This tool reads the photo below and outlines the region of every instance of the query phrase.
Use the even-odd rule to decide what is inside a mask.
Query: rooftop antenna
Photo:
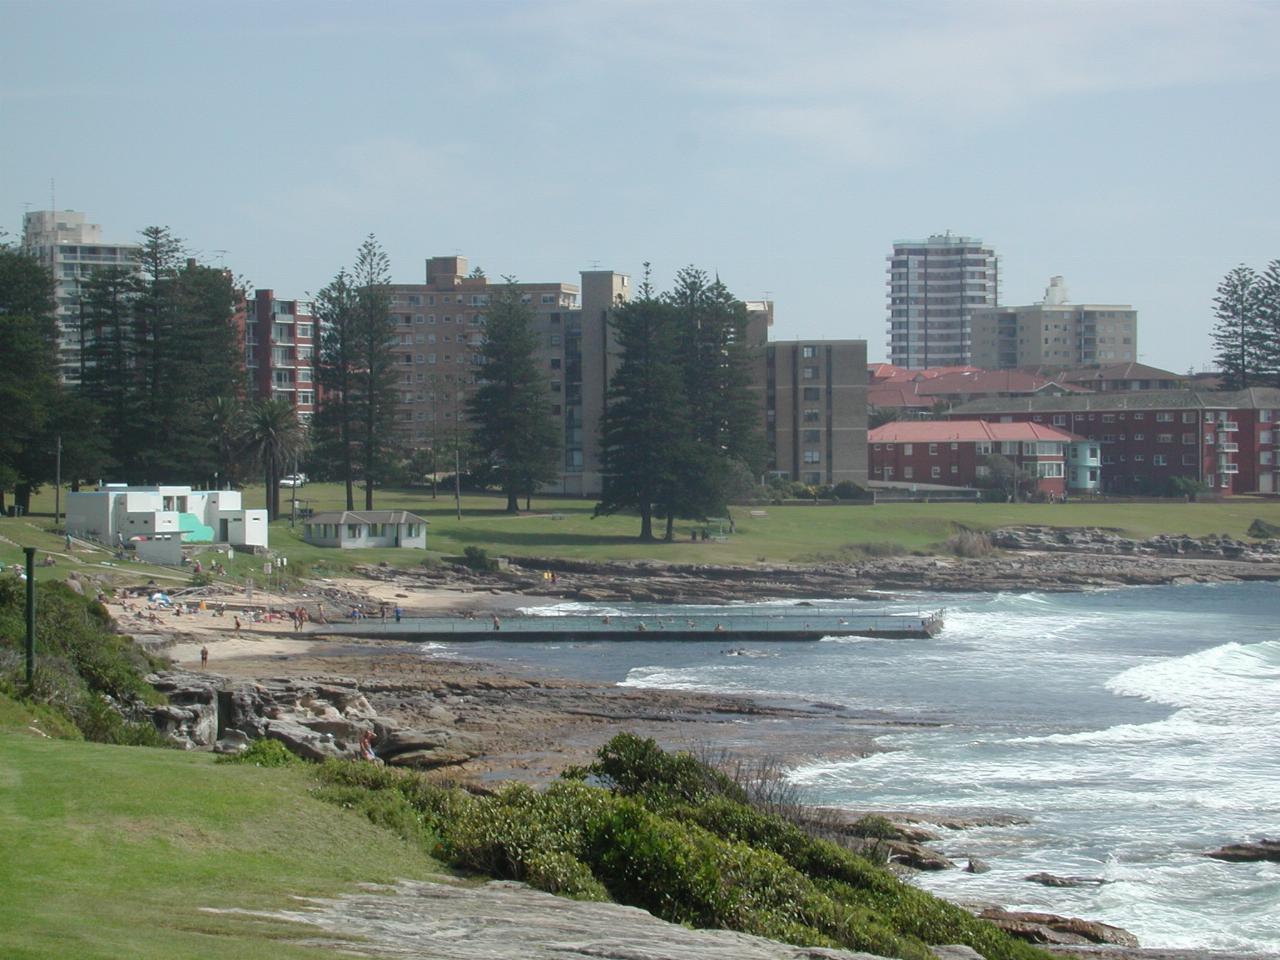
[[[589,262],[592,270],[599,270],[601,263],[598,259],[594,259]]]

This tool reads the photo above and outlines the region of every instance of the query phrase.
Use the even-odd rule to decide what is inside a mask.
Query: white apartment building
[[[100,225],[87,223],[85,214],[72,210],[58,211],[30,211],[24,217],[23,248],[51,271],[56,283],[55,294],[60,374],[64,382],[74,384],[81,381],[83,346],[81,284],[94,270],[110,267],[135,268],[141,246],[131,243],[110,243],[103,241]]]
[[[888,262],[890,363],[910,369],[967,365],[971,359],[971,321],[974,310],[993,307],[998,304],[998,261],[994,251],[976,238],[957,236],[947,233],[920,240],[896,241]]]

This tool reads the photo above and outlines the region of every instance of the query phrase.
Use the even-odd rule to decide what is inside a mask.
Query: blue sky
[[[1002,302],[1039,300],[1050,275],[1063,273],[1075,301],[1135,304],[1142,360],[1181,371],[1208,362],[1213,288],[1231,265],[1280,258],[1280,55],[1280,3],[1078,2],[523,2],[28,2],[0,0],[0,227],[16,235],[27,204],[46,209],[53,177],[58,207],[83,210],[114,239],[130,239],[146,224],[167,224],[203,257],[288,297],[319,289],[373,231],[386,246],[397,282],[420,282],[426,257],[461,252],[493,276],[572,281],[594,265],[637,274],[648,259],[661,286],[686,262],[717,271],[738,297],[776,300],[775,337],[866,337],[873,360],[886,356],[885,258],[893,241],[948,230],[985,239],[1002,258]]]

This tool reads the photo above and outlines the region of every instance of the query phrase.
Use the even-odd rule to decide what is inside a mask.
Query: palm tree
[[[245,446],[254,461],[264,470],[268,521],[276,519],[279,514],[279,482],[286,465],[293,461],[305,446],[305,434],[291,402],[281,396],[257,402],[251,407],[245,433]]]

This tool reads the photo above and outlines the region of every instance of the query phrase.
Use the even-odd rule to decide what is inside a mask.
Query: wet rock
[[[977,858],[970,858],[967,864],[964,868],[964,872],[975,874],[980,874],[988,872],[992,869],[989,864],[982,860]]]
[[[949,945],[934,945],[929,948],[933,955],[940,960],[982,960],[982,955],[971,947],[961,944],[951,944]]]
[[[1038,883],[1046,886],[1057,887],[1075,887],[1089,885],[1101,885],[1111,882],[1101,878],[1094,878],[1075,876],[1058,876],[1045,872],[1039,872],[1022,878],[1026,881]]]
[[[955,868],[956,864],[940,853],[920,844],[897,840],[883,841],[890,851],[889,861],[918,870],[935,871]]]
[[[1134,947],[1141,945],[1135,936],[1119,927],[1084,919],[1037,912],[1016,912],[990,906],[979,914],[981,918],[989,921],[1009,934],[1033,943],[1060,945],[1079,945],[1100,944]]]
[[[1228,845],[1202,855],[1215,859],[1230,862],[1258,862],[1263,861],[1280,862],[1280,840],[1261,839],[1255,842],[1246,842]]]

